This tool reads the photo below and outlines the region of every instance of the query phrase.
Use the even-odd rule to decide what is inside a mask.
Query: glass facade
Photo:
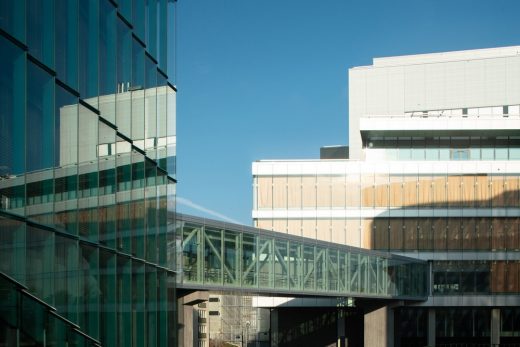
[[[103,0],[81,1],[58,0],[46,1],[5,0],[0,5],[0,213],[0,272],[8,279],[10,298],[22,297],[8,303],[24,303],[26,295],[41,303],[28,310],[4,305],[2,300],[0,320],[0,343],[11,346],[44,344],[89,346],[98,343],[107,346],[170,346],[175,344],[174,313],[174,290],[169,290],[168,283],[174,283],[174,272],[168,268],[168,248],[175,245],[170,229],[175,210],[175,183],[176,138],[175,115],[176,89],[168,78],[168,45],[174,26],[175,3],[168,0],[115,1]],[[43,318],[35,320],[10,320],[15,313],[21,317],[30,312]],[[24,335],[24,339],[12,340],[16,334]]]

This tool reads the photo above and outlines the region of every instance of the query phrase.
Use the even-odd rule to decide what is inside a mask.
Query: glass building
[[[3,0],[0,4],[0,173],[0,346],[171,346],[175,344],[174,313],[175,293],[167,284],[176,282],[174,272],[168,269],[168,246],[175,244],[168,228],[175,211],[175,184],[176,134],[175,117],[176,89],[168,74],[174,78],[173,49],[175,12],[175,2],[170,0],[35,0]]]
[[[430,268],[430,294],[426,301],[418,304],[387,307],[381,315],[365,316],[365,346],[404,346],[520,344],[520,181],[520,47],[499,48],[382,58],[376,58],[370,66],[349,69],[349,160],[260,161],[253,163],[254,195],[253,219],[256,227],[371,249],[383,250],[428,261]],[[366,328],[373,325],[386,326],[385,344],[373,341]]]

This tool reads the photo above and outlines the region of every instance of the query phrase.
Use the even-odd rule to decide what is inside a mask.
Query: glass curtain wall
[[[0,181],[0,271],[44,303],[57,309],[55,314],[79,326],[81,332],[107,346],[167,346],[175,344],[173,297],[168,288],[174,274],[167,266],[168,247],[176,247],[167,225],[175,212],[175,87],[167,75],[167,46],[175,12],[175,2],[163,0],[111,1],[107,0],[77,1],[52,0],[47,1],[5,0],[0,6]],[[25,327],[12,323],[2,308],[0,323],[10,331],[25,333]],[[42,321],[34,320],[35,329],[50,337],[55,332]],[[60,331],[61,343],[65,343],[65,330]]]

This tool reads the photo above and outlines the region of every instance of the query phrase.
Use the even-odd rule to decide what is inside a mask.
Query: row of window
[[[367,159],[374,158],[389,160],[425,160],[429,161],[444,160],[520,160],[520,136],[481,137],[477,136],[439,137],[398,137],[382,136],[380,137],[370,137],[364,140],[364,145],[366,152]]]

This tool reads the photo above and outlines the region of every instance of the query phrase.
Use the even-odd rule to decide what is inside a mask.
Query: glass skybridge
[[[426,299],[428,291],[427,277],[428,269],[427,263],[417,259],[399,256],[388,253],[357,248],[238,225],[195,217],[177,213],[176,236],[178,241],[177,248],[177,288],[244,291],[285,295],[336,296],[422,300]]]

